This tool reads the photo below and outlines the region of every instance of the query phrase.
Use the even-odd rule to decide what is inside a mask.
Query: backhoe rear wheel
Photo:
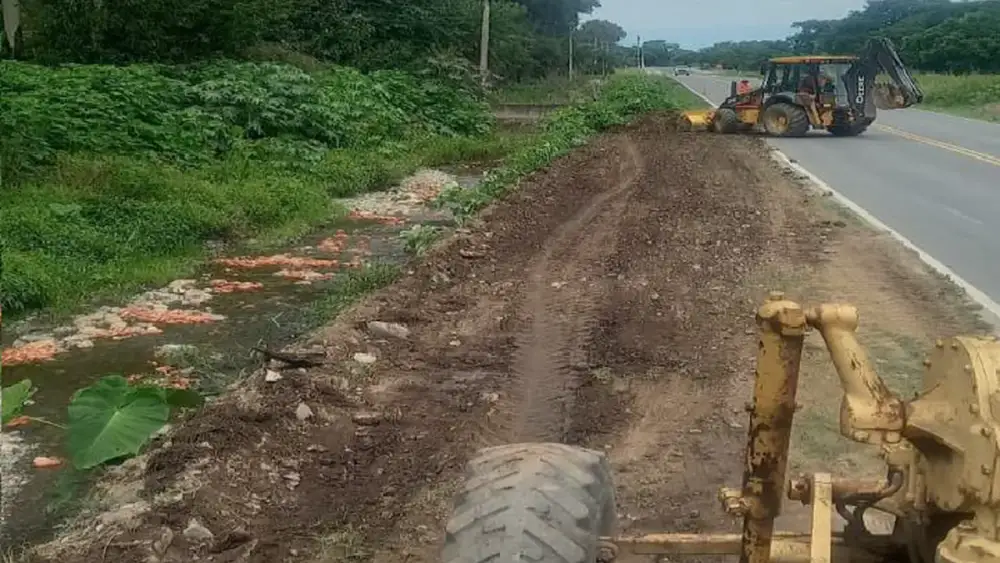
[[[861,123],[854,123],[856,124],[830,126],[828,130],[832,135],[840,137],[846,137],[859,136],[867,130],[869,124]]]
[[[799,137],[804,136],[808,133],[810,125],[807,113],[801,106],[785,103],[775,103],[765,110],[762,117],[764,128],[768,134],[781,137]]]
[[[735,110],[727,108],[723,108],[716,111],[713,120],[713,125],[716,132],[726,134],[738,132],[741,122],[738,115]]]
[[[482,450],[467,464],[465,484],[458,495],[448,524],[442,559],[443,563],[471,563],[529,561],[537,563],[593,563],[598,558],[599,537],[614,534],[616,514],[611,468],[604,452],[553,443],[531,443],[495,447]]]

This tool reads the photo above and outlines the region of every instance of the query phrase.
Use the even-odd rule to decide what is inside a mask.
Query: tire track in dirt
[[[528,319],[529,326],[518,334],[512,372],[515,377],[512,427],[508,435],[510,442],[564,442],[570,432],[575,373],[580,365],[586,361],[587,348],[598,322],[599,305],[607,291],[599,264],[612,251],[619,217],[628,203],[628,197],[643,166],[642,157],[634,144],[626,138],[619,142],[628,159],[619,164],[617,185],[595,197],[571,219],[560,226],[546,242],[528,270],[528,284],[519,316]]]

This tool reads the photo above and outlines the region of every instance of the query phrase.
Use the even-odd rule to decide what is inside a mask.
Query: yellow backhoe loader
[[[758,309],[759,346],[752,403],[748,403],[749,427],[742,487],[719,491],[723,510],[743,519],[742,534],[656,534],[636,536],[615,536],[616,514],[613,478],[605,452],[546,442],[485,448],[467,465],[467,478],[447,527],[442,563],[585,563],[646,560],[677,561],[677,557],[739,555],[741,563],[808,562],[988,563],[1000,561],[1000,344],[995,337],[961,336],[937,341],[926,361],[921,390],[909,401],[893,394],[878,376],[855,335],[859,320],[855,307],[835,303],[806,308],[776,292]],[[821,473],[786,480],[786,469],[804,339],[811,328],[823,337],[843,388],[840,412],[840,433],[848,439],[880,449],[886,465],[884,479],[867,480]],[[784,498],[810,506],[811,532],[784,533],[773,530]],[[865,513],[875,510],[895,519],[893,533],[874,533],[866,527]],[[847,522],[842,532],[834,532],[834,511]]]
[[[735,133],[758,129],[769,135],[784,137],[802,137],[812,129],[825,130],[836,136],[856,136],[864,132],[875,119],[877,109],[901,109],[922,102],[923,93],[903,64],[890,40],[883,38],[870,39],[860,55],[844,56],[796,56],[771,59],[762,69],[763,81],[760,87],[744,93],[737,93],[736,82],[732,83],[731,95],[715,110],[685,112],[682,118],[682,128],[690,130],[709,130],[721,133]],[[891,82],[877,84],[875,79],[881,75],[887,76]]]

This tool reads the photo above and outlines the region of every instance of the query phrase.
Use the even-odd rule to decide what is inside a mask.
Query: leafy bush
[[[138,454],[151,438],[167,424],[173,412],[179,409],[200,407],[204,399],[194,391],[145,385],[132,385],[121,375],[109,375],[74,393],[68,406],[67,417],[67,450],[76,469],[88,469]],[[23,409],[36,391],[31,381],[26,379],[2,389],[3,416],[2,424],[12,423],[19,417],[25,422],[38,422],[63,427],[46,420],[22,415]]]
[[[83,152],[150,157],[165,163],[183,165],[204,164],[239,149],[241,140],[278,139],[314,150],[322,148],[369,148],[422,135],[465,135],[485,133],[490,127],[485,104],[470,91],[451,84],[394,71],[381,71],[367,75],[346,67],[311,74],[289,65],[270,63],[240,63],[225,61],[186,67],[139,65],[120,67],[98,65],[51,68],[12,62],[0,62],[0,128],[3,146],[2,176],[8,184],[47,164],[52,164],[59,152]]]
[[[566,107],[550,115],[544,125],[544,134],[509,157],[505,165],[490,172],[482,183],[474,189],[451,187],[444,190],[435,202],[437,206],[447,209],[460,221],[464,221],[495,199],[507,193],[521,177],[545,165],[573,149],[586,143],[591,136],[612,126],[626,124],[637,116],[650,111],[677,109],[699,104],[692,94],[675,81],[668,78],[623,73],[610,79],[597,100]]]
[[[455,152],[465,154],[494,147],[478,135],[492,128],[485,103],[463,77],[414,75],[390,70],[364,74],[346,67],[309,73],[286,64],[220,62],[183,67],[145,65],[44,67],[0,61],[0,227],[4,261],[0,293],[1,306],[13,315],[49,306],[72,304],[95,293],[167,281],[199,254],[205,240],[229,240],[269,231],[296,232],[331,215],[331,197],[344,197],[391,184],[416,167]]]

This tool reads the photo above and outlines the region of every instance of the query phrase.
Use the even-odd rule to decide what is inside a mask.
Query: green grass
[[[270,161],[235,157],[207,168],[192,171],[125,157],[63,156],[48,174],[28,184],[0,193],[0,231],[3,235],[3,309],[13,315],[43,308],[62,311],[88,300],[118,297],[145,285],[162,284],[191,271],[205,256],[205,240],[231,241],[249,237],[272,242],[302,234],[315,225],[338,216],[335,199],[387,187],[419,167],[460,161],[497,159],[511,151],[524,139],[514,134],[498,133],[478,138],[441,138],[414,142],[386,154],[352,150],[330,150],[308,174],[273,169]]]
[[[924,73],[920,73],[915,76],[925,95],[922,107],[933,110],[1000,123],[1000,75],[992,74],[966,75],[962,76]]]
[[[566,76],[553,76],[545,79],[528,82],[505,84],[490,94],[490,101],[494,103],[521,104],[563,104],[578,103],[592,100],[600,91],[602,76],[575,76],[572,81]]]
[[[10,62],[0,63],[0,90],[8,92],[0,101],[0,128],[13,133],[0,139],[0,239],[3,245],[1,301],[4,311],[15,318],[43,308],[55,312],[75,308],[88,300],[115,297],[189,273],[204,256],[206,241],[290,238],[338,215],[336,199],[390,186],[419,167],[467,160],[495,160],[522,145],[525,136],[492,130],[487,106],[465,84],[436,82],[397,72],[359,73],[349,68],[307,73],[289,65],[221,62],[185,68],[144,65],[49,68]]]
[[[626,124],[644,113],[661,110],[679,110],[704,106],[704,102],[671,77],[638,73],[621,73],[610,77],[598,99],[561,108],[546,118],[543,124],[543,130],[536,142],[527,144],[512,154],[502,167],[492,170],[475,189],[449,188],[442,192],[435,204],[450,211],[461,222],[467,220],[480,210],[515,187],[518,180],[531,171],[545,166],[557,158],[584,144],[593,136],[613,126]]]

